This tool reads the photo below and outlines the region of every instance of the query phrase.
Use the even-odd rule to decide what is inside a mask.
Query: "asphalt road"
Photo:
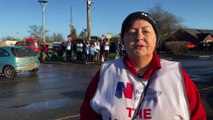
[[[79,120],[79,112],[81,103],[84,96],[85,89],[86,89],[89,82],[93,76],[100,66],[101,65],[91,65],[77,64],[62,62],[55,62],[51,63],[42,63],[37,74],[33,75],[28,73],[23,73],[19,74],[15,79],[11,80],[7,80],[0,74],[0,119],[7,120],[45,120],[49,119],[68,120]],[[183,67],[194,81],[196,84],[201,94],[203,104],[207,112],[208,116],[208,120],[213,120],[213,81],[213,58],[209,57],[202,58],[204,57],[182,58],[180,57],[175,59],[176,60],[181,62]],[[167,59],[174,60],[175,57],[166,57]]]
[[[95,73],[99,67],[99,65],[81,65],[69,63],[60,63],[54,64],[41,64],[38,73],[34,75],[27,73],[23,73],[19,74],[15,79],[11,80],[5,79],[1,74],[0,79],[0,119],[5,120],[36,120],[59,119],[65,118],[72,119],[79,119],[79,111],[82,100],[84,96],[84,92],[86,88],[89,81]]]

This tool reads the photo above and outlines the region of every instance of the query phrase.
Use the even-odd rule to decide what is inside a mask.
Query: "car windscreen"
[[[26,42],[26,46],[38,46],[36,42]]]
[[[53,45],[53,47],[57,47],[62,44],[60,43],[53,43],[52,47]]]
[[[32,56],[36,56],[36,53],[31,49],[27,47],[21,47],[19,48],[12,48],[12,50],[13,52],[16,57],[25,57]]]

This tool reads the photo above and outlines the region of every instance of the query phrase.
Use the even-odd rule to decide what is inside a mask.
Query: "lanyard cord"
[[[151,78],[150,80],[149,78],[147,85],[144,89],[144,91],[143,91],[141,96],[140,97],[139,103],[136,109],[135,110],[135,111],[131,120],[135,120],[139,112],[141,106],[144,100],[145,95],[149,86]]]

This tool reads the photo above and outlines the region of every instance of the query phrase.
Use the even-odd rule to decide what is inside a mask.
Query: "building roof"
[[[196,29],[202,33],[209,33],[213,35],[213,30],[209,30],[201,29]]]
[[[213,30],[198,29],[194,29],[190,28],[192,29],[189,28],[187,29],[182,29],[185,31],[190,34],[196,38],[201,41],[206,38],[209,34],[212,34],[213,36]]]
[[[210,35],[210,37],[211,35],[213,40],[213,30],[197,29],[190,28],[186,28],[184,29],[180,29],[176,32],[175,32],[173,36],[168,39],[167,41],[187,41],[195,44],[199,44],[200,42],[206,40],[204,39]]]

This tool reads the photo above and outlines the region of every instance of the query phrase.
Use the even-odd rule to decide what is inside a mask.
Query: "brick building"
[[[213,50],[213,30],[196,29],[190,29],[186,28],[188,29],[180,29],[176,32],[169,38],[166,40],[166,44],[168,42],[174,41],[179,42],[177,41],[181,42],[185,42],[188,47],[193,46],[198,49]]]

